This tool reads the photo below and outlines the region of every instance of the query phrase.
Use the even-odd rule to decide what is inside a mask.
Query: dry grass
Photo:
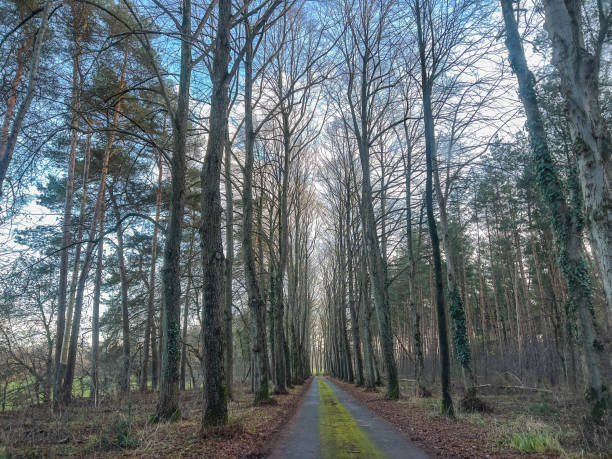
[[[492,439],[499,449],[511,448],[522,453],[535,453],[563,457],[582,457],[605,458],[612,457],[612,435],[609,424],[596,426],[586,423],[588,408],[583,400],[571,394],[557,391],[530,391],[506,390],[493,387],[481,391],[478,395],[488,406],[492,412],[472,412],[462,409],[460,402],[461,394],[454,394],[457,420],[478,428]],[[410,406],[422,408],[428,417],[437,417],[440,412],[440,395],[438,387],[433,387],[433,398],[416,398],[411,396],[414,392],[414,384],[410,381],[401,381],[402,399],[400,403]]]

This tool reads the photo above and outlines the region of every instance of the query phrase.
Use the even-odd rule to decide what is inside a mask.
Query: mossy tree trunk
[[[476,382],[472,367],[471,351],[468,336],[464,300],[461,294],[458,283],[458,274],[455,264],[456,247],[451,237],[447,205],[448,196],[442,191],[439,174],[439,167],[434,167],[433,175],[439,211],[439,225],[443,250],[445,254],[447,287],[449,303],[449,311],[452,321],[452,332],[455,357],[462,369],[464,386],[466,396],[471,397],[475,396],[476,390]],[[434,159],[434,165],[438,162]]]
[[[426,52],[422,27],[422,13],[420,0],[415,0],[415,7],[421,76],[421,88],[423,100],[426,152],[426,201],[427,217],[432,249],[433,266],[435,281],[435,290],[440,358],[441,368],[442,412],[448,416],[454,416],[454,410],[450,390],[450,359],[448,341],[446,312],[439,238],[433,207],[433,168],[436,145],[431,97],[433,83],[428,74]]]
[[[600,71],[602,54],[612,26],[612,15],[609,2],[597,2],[597,16],[599,29],[589,34],[591,43],[587,44],[584,37],[583,24],[585,2],[578,0],[544,0],[545,26],[552,44],[552,61],[560,75],[562,92],[566,101],[567,115],[570,122],[570,134],[576,146],[574,150],[583,202],[585,209],[585,224],[590,233],[594,254],[599,264],[608,306],[612,314],[612,137],[600,103]]]
[[[519,94],[527,116],[527,124],[538,183],[544,200],[549,209],[560,255],[559,262],[567,287],[570,304],[568,321],[575,312],[579,318],[583,353],[585,361],[588,385],[587,396],[591,404],[593,418],[598,420],[609,405],[609,394],[602,378],[598,363],[598,354],[603,349],[593,327],[593,315],[589,276],[582,241],[583,218],[581,212],[580,193],[572,193],[572,201],[569,205],[549,150],[543,123],[535,91],[535,79],[528,67],[523,50],[511,0],[501,0],[502,9],[506,28],[506,44],[510,58],[511,65],[517,77],[519,88]],[[574,144],[578,158],[588,146],[578,138]],[[569,189],[577,188],[577,184],[570,170]]]
[[[181,43],[181,59],[177,106],[174,112],[169,104],[167,108],[171,116],[173,144],[173,151],[170,167],[172,179],[172,189],[170,199],[170,212],[163,255],[161,304],[162,308],[161,335],[161,366],[159,386],[159,395],[155,415],[157,419],[175,419],[180,415],[178,395],[179,391],[180,331],[181,290],[180,285],[180,249],[182,238],[185,198],[186,151],[192,60],[190,39],[183,39]],[[183,0],[182,11],[181,33],[185,37],[191,37],[191,0]]]

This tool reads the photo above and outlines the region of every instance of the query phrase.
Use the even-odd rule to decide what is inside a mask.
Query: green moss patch
[[[318,377],[319,392],[321,401],[320,410],[320,419],[319,424],[322,454],[325,459],[336,458],[340,459],[355,458],[384,458],[385,456],[379,451],[366,434],[357,424],[352,416],[339,400],[327,383]]]

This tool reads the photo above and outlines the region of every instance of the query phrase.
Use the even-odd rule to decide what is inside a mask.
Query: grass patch
[[[379,451],[366,434],[357,424],[352,416],[339,400],[327,383],[318,378],[319,391],[321,403],[320,408],[320,420],[319,424],[322,452],[322,456],[326,459],[336,458],[340,459],[357,458],[364,458],[381,459],[385,456]]]
[[[531,404],[529,408],[529,412],[535,415],[544,416],[553,416],[559,414],[559,409],[555,404],[550,394],[540,393],[539,397]]]
[[[442,411],[442,403],[440,399],[436,398],[414,398],[411,402],[416,406],[423,408],[431,415],[439,415]]]
[[[105,428],[101,434],[93,436],[90,440],[86,449],[92,450],[102,450],[104,451],[116,449],[133,449],[138,447],[140,443],[140,439],[134,416],[131,402],[128,402],[126,411],[121,413]]]
[[[540,432],[521,432],[512,434],[510,445],[515,449],[522,452],[535,452],[539,453],[552,452],[561,453],[562,449],[557,438],[551,434]]]

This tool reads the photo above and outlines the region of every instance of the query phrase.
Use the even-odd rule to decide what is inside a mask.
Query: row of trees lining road
[[[580,377],[586,386],[593,418],[600,419],[609,407],[610,360],[606,356],[610,321],[606,259],[609,249],[598,252],[594,239],[611,233],[597,228],[612,221],[603,201],[608,198],[605,154],[596,160],[597,148],[583,140],[606,124],[605,92],[598,90],[610,76],[598,70],[605,64],[610,12],[605,6],[562,2],[545,2],[545,9],[525,10],[515,2],[445,2],[413,0],[405,2],[346,2],[337,8],[335,19],[343,31],[330,97],[333,115],[327,132],[326,159],[322,167],[328,236],[323,304],[317,365],[348,381],[364,384],[362,357],[366,359],[365,387],[371,387],[384,368],[387,398],[398,398],[398,372],[415,374],[417,396],[429,393],[424,375],[427,360],[431,377],[440,367],[443,412],[453,416],[451,356],[456,363],[465,389],[462,408],[482,406],[477,396],[478,382],[508,371],[521,381],[565,383],[575,391]],[[538,44],[531,61],[541,69],[553,69],[538,86],[525,58],[523,33]],[[370,354],[372,307],[354,300],[353,285],[369,298],[371,288],[377,326],[374,331],[380,360]],[[529,142],[513,121],[516,116],[525,116]],[[598,17],[598,28],[584,31],[587,23],[581,16]],[[586,82],[574,81],[581,72],[589,73],[589,90],[577,89]],[[560,32],[553,16],[565,14],[566,31]],[[590,212],[586,202],[599,192],[601,202]],[[518,79],[518,98],[508,101],[508,91]],[[359,275],[359,262],[367,261],[369,279]],[[545,123],[537,105],[544,104],[549,120]],[[607,127],[593,136],[606,141]],[[544,23],[551,39],[538,33]],[[352,259],[356,247],[366,258]],[[351,212],[361,216],[360,224],[352,221]],[[353,240],[353,225],[362,228]],[[512,73],[505,71],[505,62],[510,62]],[[552,51],[552,67],[545,63]],[[597,115],[587,113],[596,104]],[[597,37],[590,44],[584,35]]]
[[[297,0],[215,1],[0,0],[2,128],[0,148],[0,315],[0,401],[3,410],[47,402],[63,413],[76,397],[89,397],[95,405],[109,395],[128,399],[133,391],[157,390],[158,402],[152,421],[179,419],[181,390],[203,388],[202,428],[226,424],[233,385],[250,383],[255,405],[306,380],[314,369],[373,390],[383,383],[387,399],[400,398],[400,380],[414,375],[414,396],[427,397],[439,382],[443,414],[454,416],[452,382],[463,388],[462,409],[482,407],[478,388],[500,378],[517,387],[545,385],[587,395],[591,420],[600,421],[610,412],[612,309],[612,219],[610,198],[610,5],[600,1],[349,0],[315,3]]]

